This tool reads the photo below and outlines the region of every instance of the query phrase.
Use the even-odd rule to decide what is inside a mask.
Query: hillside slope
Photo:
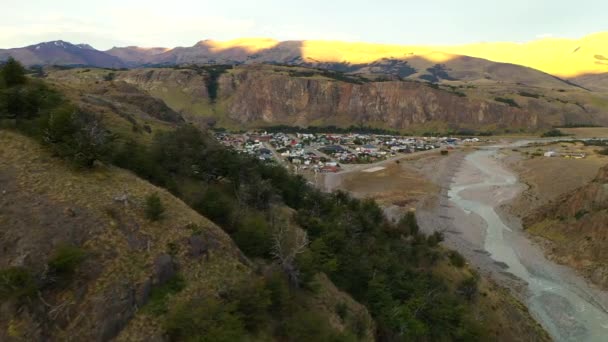
[[[333,125],[342,126],[361,125],[420,132],[457,130],[463,128],[492,131],[506,131],[533,130],[554,125],[575,124],[608,124],[608,96],[567,85],[563,88],[545,88],[523,84],[491,81],[471,82],[450,81],[437,85],[408,81],[375,81],[362,75],[351,75],[311,68],[258,65],[231,67],[218,70],[211,67],[189,68],[155,68],[124,71],[91,71],[83,74],[82,69],[50,71],[47,78],[60,85],[85,93],[106,87],[118,82],[124,82],[165,102],[170,108],[179,113],[188,121],[204,126],[209,125],[231,128],[256,127],[281,124],[307,126],[312,125],[320,126]],[[104,80],[109,72],[114,75],[111,81]]]
[[[574,191],[561,196],[553,202],[539,208],[524,218],[524,225],[532,234],[542,236],[550,256],[557,261],[577,269],[594,282],[604,288],[608,288],[608,246],[606,242],[608,235],[607,225],[608,219],[608,166],[604,166],[592,182]]]
[[[178,47],[159,54],[148,54],[143,51],[136,59],[152,64],[213,63],[235,63],[266,62],[294,64],[299,65],[321,63],[338,63],[352,65],[372,63],[384,59],[406,60],[413,58],[423,59],[435,63],[446,63],[460,56],[474,57],[497,62],[515,64],[535,69],[561,77],[573,77],[585,74],[594,74],[608,71],[608,32],[592,34],[578,39],[547,38],[525,43],[491,42],[454,46],[416,46],[345,42],[337,41],[287,41],[281,42],[266,38],[246,38],[223,42],[210,40],[201,41],[191,47]],[[106,52],[118,56],[130,48],[115,48]]]
[[[100,166],[90,171],[75,170],[52,156],[31,140],[0,129],[0,186],[2,193],[0,200],[0,246],[4,252],[0,260],[0,270],[16,267],[27,270],[39,283],[51,281],[25,303],[1,297],[0,340],[106,340],[133,341],[166,340],[166,323],[173,311],[200,298],[222,298],[245,282],[255,282],[258,276],[251,264],[224,231],[163,189],[156,187],[126,171],[114,167]],[[362,341],[372,339],[373,323],[366,309],[325,280],[320,282],[319,296],[311,296],[304,303],[341,331],[351,329],[334,312],[338,302],[363,321]],[[65,245],[85,251],[86,257],[69,278],[54,281],[47,265]],[[153,193],[158,194],[166,208],[163,220],[153,223],[144,217],[144,198]],[[175,284],[184,284],[176,291]]]
[[[0,267],[17,266],[26,268],[34,274],[44,274],[47,260],[62,245],[82,246],[89,256],[82,267],[78,268],[77,280],[63,288],[44,291],[39,295],[45,304],[19,309],[13,305],[3,306],[0,335],[6,341],[12,333],[30,340],[53,339],[107,340],[120,334],[128,323],[149,300],[151,289],[164,285],[179,271],[189,284],[189,291],[203,291],[212,294],[229,282],[249,275],[250,271],[238,249],[223,231],[162,189],[157,188],[125,171],[111,167],[104,167],[88,172],[75,172],[28,139],[0,130],[0,175],[2,191],[2,254]],[[144,197],[157,192],[166,206],[168,219],[153,224],[144,218],[143,207]],[[160,334],[157,327],[148,325],[147,329],[131,332],[140,340]],[[169,254],[168,245],[177,245],[178,253]],[[183,296],[174,301],[186,300]],[[18,327],[11,331],[8,326]]]

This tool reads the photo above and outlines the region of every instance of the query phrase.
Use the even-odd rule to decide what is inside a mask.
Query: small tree
[[[161,219],[165,211],[165,208],[158,194],[154,193],[146,197],[145,204],[145,212],[146,218],[152,221],[157,221]]]
[[[307,234],[303,229],[291,225],[281,214],[272,213],[272,225],[274,229],[273,236],[274,244],[273,242],[272,254],[284,272],[288,277],[291,284],[297,287],[300,283],[300,273],[296,263],[296,257],[305,251],[309,242]]]
[[[25,75],[26,71],[24,67],[17,61],[14,58],[10,57],[0,71],[0,74],[4,83],[8,87],[25,84],[27,79]]]
[[[87,255],[86,251],[84,249],[74,246],[65,245],[59,247],[54,253],[48,264],[50,271],[59,276],[68,277],[75,273],[77,267],[83,262]]]

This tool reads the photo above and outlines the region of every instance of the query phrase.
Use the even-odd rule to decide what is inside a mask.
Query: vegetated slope
[[[264,283],[229,237],[217,226],[201,216],[163,189],[154,186],[126,171],[111,167],[98,167],[90,171],[73,170],[29,139],[6,131],[0,131],[0,186],[2,190],[2,255],[0,262],[3,277],[7,277],[7,270],[22,270],[30,280],[21,286],[22,291],[33,291],[20,298],[11,298],[6,278],[2,282],[2,308],[0,336],[2,340],[18,339],[35,340],[55,339],[106,340],[110,339],[143,341],[166,336],[167,326],[183,306],[202,300],[209,306],[223,301],[232,306],[240,299],[238,291],[261,291],[260,296],[267,295]],[[365,318],[366,311],[344,294],[333,288],[334,301],[311,298],[305,302],[325,319],[336,316],[333,311],[338,302],[344,309]],[[146,219],[145,198],[157,193],[165,209],[162,220],[152,222]],[[211,309],[199,314],[220,315],[236,312]],[[60,260],[70,265],[71,269],[58,271],[53,268]],[[75,251],[82,253],[83,260],[73,264]],[[265,298],[261,297],[262,310],[250,314],[264,315]],[[238,320],[236,325],[217,328],[242,329]],[[324,283],[319,293],[324,294],[329,285]]]
[[[155,187],[125,171],[110,167],[99,168],[85,173],[72,170],[28,139],[2,130],[0,136],[2,144],[0,172],[2,190],[2,248],[4,252],[0,261],[1,268],[19,267],[28,271],[34,282],[52,282],[50,286],[43,289],[31,299],[29,304],[20,306],[13,302],[5,302],[2,316],[2,339],[21,338],[32,340],[73,338],[87,340],[105,340],[115,337],[150,299],[150,292],[166,284],[179,273],[190,286],[213,295],[223,285],[249,275],[248,267],[239,260],[239,251],[224,232],[163,190]],[[77,246],[86,252],[87,257],[64,284],[58,282],[46,266],[62,246]],[[145,221],[143,206],[144,197],[157,192],[167,208],[166,215],[169,219],[154,223]],[[158,327],[150,326],[151,330],[133,331],[141,339],[159,334]],[[169,251],[170,244],[176,246],[175,254]]]
[[[23,77],[23,68],[10,61],[0,72],[0,124],[32,136],[28,138],[0,129],[0,191],[0,232],[3,254],[0,258],[0,340],[60,340],[67,339],[144,341],[158,339],[181,340],[204,337],[213,340],[240,340],[254,337],[265,341],[289,335],[295,339],[340,340],[352,335],[367,341],[373,336],[374,324],[366,309],[336,288],[321,275],[314,275],[317,292],[304,292],[289,286],[283,273],[273,263],[252,265],[223,231],[165,190],[158,188],[126,171],[110,166],[109,162],[133,166],[134,170],[150,177],[158,166],[140,162],[138,151],[151,143],[136,131],[125,129],[122,123],[107,128],[102,124],[118,114],[95,106],[79,108],[39,81]],[[176,161],[171,167],[185,165],[193,171],[191,164]],[[169,123],[153,134],[172,129]],[[141,125],[139,116],[134,116],[137,125]],[[221,167],[215,162],[210,168]]]
[[[442,235],[425,236],[417,231],[416,219],[410,214],[396,226],[383,219],[381,209],[372,201],[358,201],[342,193],[324,194],[307,186],[302,178],[289,175],[286,170],[229,152],[191,125],[180,127],[175,131],[159,132],[151,143],[126,136],[109,141],[92,114],[76,111],[61,99],[38,107],[38,111],[15,112],[0,98],[1,122],[45,142],[45,151],[30,139],[1,130],[2,147],[1,177],[6,197],[6,241],[12,242],[0,269],[3,335],[31,340],[58,339],[69,336],[106,340],[118,334],[118,340],[147,340],[167,337],[171,340],[202,338],[214,340],[369,340],[373,333],[377,338],[466,339],[547,340],[547,336],[522,307],[509,296],[477,277],[460,256],[438,246]],[[256,272],[225,235],[170,194],[107,164],[117,164],[167,188],[195,209],[219,223],[255,263]],[[34,81],[15,77],[2,92],[28,92]],[[378,324],[372,323],[367,311],[333,286],[328,279],[366,305]],[[52,94],[47,90],[29,98],[33,101]],[[29,234],[43,226],[52,233]],[[39,236],[48,244],[35,251]],[[22,249],[32,250],[37,259],[30,259]],[[22,209],[39,214],[35,216],[25,215]],[[56,214],[61,207],[65,216]]]
[[[608,260],[607,247],[608,199],[608,165],[601,169],[596,177],[591,183],[561,197],[535,211],[524,218],[524,224],[529,233],[543,237],[550,256],[556,261],[570,266],[578,270],[595,283],[604,288],[608,288],[608,269],[605,264]]]
[[[163,100],[172,108],[194,122],[197,117],[217,121],[219,125],[250,126],[283,124],[296,125],[326,125],[333,124],[344,126],[355,124],[402,129],[407,129],[430,125],[484,127],[535,128],[537,124],[536,114],[527,112],[522,109],[494,102],[466,98],[444,90],[435,89],[419,83],[403,82],[367,82],[354,78],[343,77],[346,82],[333,79],[317,71],[306,69],[277,68],[276,72],[268,67],[244,67],[223,74],[211,85],[208,73],[195,70],[149,69],[116,73],[116,80],[131,84]],[[210,87],[217,87],[215,99],[210,97]],[[49,77],[56,78],[52,72]]]
[[[506,131],[533,130],[554,125],[577,124],[608,124],[608,97],[571,86],[557,89],[491,81],[475,82],[451,81],[437,85],[407,81],[373,81],[374,76],[346,74],[326,70],[297,67],[258,65],[233,67],[208,66],[184,68],[158,68],[115,71],[115,80],[128,83],[160,99],[191,122],[204,126],[208,124],[230,128],[257,127],[281,124],[305,126],[312,125],[320,126],[333,125],[341,126],[360,125],[420,132],[457,130],[461,128],[490,131]],[[103,79],[82,81],[84,75],[75,70],[49,72],[49,78],[81,88],[88,82],[107,84]]]
[[[6,49],[0,49],[0,60],[6,60],[10,55],[25,65],[80,65],[102,67],[120,68],[125,66],[122,60],[116,57],[95,49],[88,45],[84,44],[73,44],[62,41],[51,41],[28,46],[20,48]]]

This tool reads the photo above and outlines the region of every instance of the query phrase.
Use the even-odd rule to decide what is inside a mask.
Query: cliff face
[[[343,126],[360,125],[407,131],[445,131],[449,129],[502,130],[529,130],[567,124],[608,124],[608,99],[582,89],[541,88],[514,83],[475,83],[433,84],[411,81],[387,80],[375,81],[363,75],[346,74],[320,69],[266,65],[246,65],[237,67],[205,66],[179,69],[171,68],[134,69],[126,71],[81,70],[49,71],[49,78],[86,93],[122,82],[126,83],[145,93],[163,101],[174,111],[180,113],[186,121],[205,126],[209,124],[236,129],[283,124],[305,126]]]
[[[524,226],[533,233],[540,231],[546,236],[555,237],[544,242],[548,245],[550,256],[560,263],[566,264],[577,269],[597,284],[608,289],[608,165],[600,169],[596,178],[589,184],[571,193],[563,195],[554,202],[540,208],[524,218]]]
[[[517,108],[459,96],[448,91],[438,90],[419,83],[394,81],[388,82],[372,82],[360,84],[335,81],[317,78],[301,78],[282,75],[271,75],[255,70],[247,70],[239,73],[223,75],[220,81],[220,98],[229,99],[227,107],[228,115],[234,120],[245,123],[256,122],[304,125],[321,121],[327,123],[342,125],[358,124],[373,125],[397,129],[405,129],[418,125],[434,122],[442,122],[452,126],[465,126],[478,127],[486,125],[495,125],[503,127],[535,128],[538,121],[536,115]]]
[[[293,125],[330,125],[347,126],[360,124],[395,129],[407,129],[432,124],[439,124],[443,127],[494,127],[535,129],[539,123],[537,114],[523,109],[480,99],[469,98],[446,90],[435,89],[422,83],[397,81],[383,82],[346,82],[315,75],[311,77],[296,77],[282,72],[269,72],[264,68],[246,67],[222,74],[217,80],[209,80],[210,75],[204,71],[160,69],[134,70],[118,74],[117,79],[134,85],[162,99],[171,107],[187,117],[212,116],[234,124],[247,126],[284,124]],[[217,97],[211,100],[210,87],[217,87]]]

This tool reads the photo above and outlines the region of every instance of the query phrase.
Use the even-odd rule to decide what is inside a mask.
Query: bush
[[[165,211],[165,208],[158,194],[154,193],[155,194],[148,195],[145,200],[145,215],[148,220],[153,221],[157,221],[162,218]]]
[[[478,293],[478,276],[472,276],[467,278],[460,283],[458,287],[458,292],[468,301],[473,301],[476,297]]]
[[[408,211],[401,219],[398,224],[398,226],[402,232],[408,235],[417,235],[419,232],[419,227],[416,220],[415,213],[411,211]]]
[[[174,312],[170,313],[165,324],[165,329],[171,341],[223,342],[243,341],[246,336],[244,326],[242,322],[236,313],[236,305],[233,303],[225,303],[218,299],[209,297],[195,299],[187,303],[178,306]]]
[[[434,247],[444,240],[444,237],[442,232],[436,231],[432,233],[432,234],[428,236],[427,241],[428,245],[432,247]]]
[[[171,295],[179,292],[185,288],[185,281],[181,275],[177,274],[163,285],[155,288],[151,291],[148,303],[146,305],[144,308],[145,311],[149,312],[154,315],[161,315],[167,313],[167,304],[168,300]]]
[[[80,247],[72,246],[60,246],[55,252],[48,263],[50,271],[56,275],[63,277],[69,277],[74,273],[79,265],[83,262],[87,255],[86,251]]]
[[[77,166],[89,168],[93,166],[95,161],[101,159],[106,151],[108,139],[108,133],[102,128],[98,119],[93,115],[79,111],[71,105],[64,105],[53,110],[46,121],[43,125],[44,141],[49,144],[58,156],[71,160]]]
[[[249,257],[269,257],[271,251],[273,239],[271,230],[264,217],[260,214],[248,214],[240,221],[238,229],[233,237],[240,249]]]
[[[27,269],[20,267],[12,267],[0,270],[0,299],[4,300],[11,299],[18,299],[31,296],[36,292],[37,287],[34,279]]]
[[[464,257],[459,253],[456,251],[450,251],[449,254],[449,259],[451,264],[457,267],[461,268],[465,266],[466,261]]]
[[[558,129],[552,129],[542,134],[541,137],[558,137],[567,136],[567,134],[565,134],[561,131]]]

